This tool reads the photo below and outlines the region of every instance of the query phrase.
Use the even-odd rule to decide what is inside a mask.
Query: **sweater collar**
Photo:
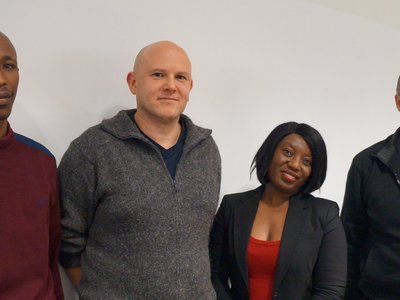
[[[384,147],[379,150],[376,154],[376,155],[382,162],[387,163],[391,160],[396,151],[399,151],[400,133],[400,127],[393,135],[388,138],[387,139],[385,144]]]
[[[139,139],[146,142],[150,142],[140,131],[136,125],[132,118],[136,111],[136,109],[132,109],[130,110],[124,110],[120,111],[117,115],[109,119],[103,120],[101,124],[101,129],[118,138],[123,140],[130,139]],[[198,126],[194,125],[190,118],[182,114],[181,117],[181,121],[184,122],[187,132],[185,143],[185,149],[189,150],[203,140],[210,136],[212,131],[209,129],[202,128]]]
[[[382,148],[374,155],[372,156],[375,156],[380,160],[387,166],[393,170],[399,170],[399,168],[398,164],[400,159],[399,155],[396,155],[396,153],[399,153],[400,147],[399,142],[400,144],[400,128],[396,130],[396,131],[392,136],[388,137],[385,144],[383,148]]]
[[[0,149],[3,149],[7,147],[15,141],[15,135],[9,123],[8,123],[7,127],[7,131],[6,135],[2,138],[0,140]]]

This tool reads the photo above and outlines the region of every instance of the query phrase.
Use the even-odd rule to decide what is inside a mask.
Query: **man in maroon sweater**
[[[57,175],[55,159],[47,149],[35,141],[13,132],[7,120],[10,114],[17,91],[19,79],[16,51],[8,38],[0,31],[0,299],[4,300],[35,299],[63,299],[63,295],[58,267],[58,262],[60,242],[60,219]]]

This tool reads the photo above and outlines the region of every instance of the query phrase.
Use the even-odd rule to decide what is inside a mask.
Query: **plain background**
[[[307,0],[248,0],[194,1],[186,0],[120,1],[90,0],[84,1],[21,0],[17,1],[2,1],[1,31],[8,35],[17,49],[20,69],[20,82],[18,94],[10,120],[14,130],[37,140],[50,149],[59,161],[71,141],[89,127],[113,115],[119,110],[135,107],[135,100],[128,90],[125,79],[132,67],[135,55],[144,46],[157,40],[173,40],[186,49],[192,61],[194,86],[186,112],[196,124],[212,129],[223,159],[221,195],[257,186],[257,181],[249,176],[250,163],[256,151],[270,131],[278,124],[288,121],[305,122],[317,128],[325,139],[328,150],[328,172],[326,182],[316,195],[334,200],[341,206],[348,168],[354,155],[366,147],[386,137],[395,131],[399,125],[400,113],[395,109],[394,96],[397,79],[400,74],[400,2],[396,0]],[[66,299],[75,299],[76,295],[64,277]]]

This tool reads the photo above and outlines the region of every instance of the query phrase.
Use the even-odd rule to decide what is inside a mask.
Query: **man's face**
[[[4,35],[0,33],[0,123],[4,123],[10,115],[11,111],[17,92],[18,85],[19,79],[19,74],[17,62],[17,58],[15,50],[10,41]]]
[[[143,118],[158,122],[169,122],[178,120],[181,114],[184,110],[189,99],[189,94],[192,88],[191,65],[189,60],[185,52],[175,44],[168,42],[161,42],[147,47],[138,56],[136,60],[134,71],[128,74],[127,80],[131,92],[136,96],[138,113]]]

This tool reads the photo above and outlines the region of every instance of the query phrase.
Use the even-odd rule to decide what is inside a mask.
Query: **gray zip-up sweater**
[[[89,129],[71,143],[59,166],[62,207],[62,219],[63,233],[60,263],[66,268],[82,266],[82,278],[79,288],[80,299],[216,299],[210,279],[210,267],[208,253],[208,235],[219,197],[221,166],[219,153],[210,131],[194,125],[188,117],[182,115],[181,119],[186,124],[187,132],[182,155],[177,167],[175,181],[170,175],[157,147],[142,135],[132,120],[134,110],[119,112],[115,117],[105,120],[100,124]]]

